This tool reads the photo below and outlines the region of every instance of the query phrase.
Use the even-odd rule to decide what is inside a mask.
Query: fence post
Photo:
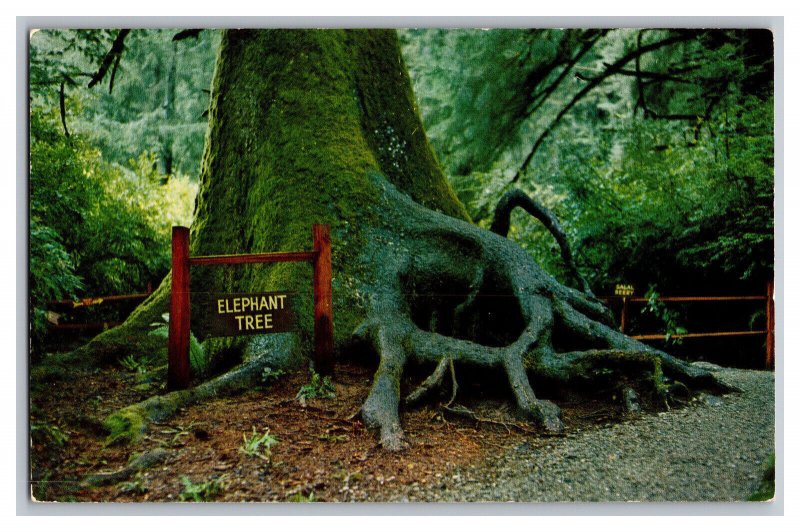
[[[167,386],[169,390],[176,390],[188,388],[190,383],[189,345],[190,327],[190,282],[189,259],[189,229],[185,227],[176,226],[172,227],[172,276],[170,305],[168,351],[168,367]]]
[[[766,322],[766,369],[774,369],[775,359],[775,334],[774,297],[774,281],[770,281],[767,286]]]
[[[622,301],[622,307],[620,323],[620,332],[625,333],[627,327],[628,311],[628,304],[629,296],[623,296]]]
[[[329,225],[315,224],[312,227],[313,243],[315,255],[313,266],[314,321],[314,340],[315,344],[314,359],[315,371],[321,374],[328,375],[332,374],[334,365],[333,356],[333,328],[332,305],[332,273],[330,229]]]

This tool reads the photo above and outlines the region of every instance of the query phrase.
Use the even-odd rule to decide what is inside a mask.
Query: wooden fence
[[[325,322],[331,311],[330,288],[326,288],[330,282],[330,238],[326,226],[315,226],[313,231],[314,251],[306,252],[284,252],[229,256],[188,257],[188,231],[178,236],[178,246],[186,246],[177,251],[185,258],[180,267],[188,271],[188,265],[236,264],[292,261],[307,261],[315,264],[314,290],[315,298],[315,353],[318,357],[317,364],[328,370],[331,363],[332,335]],[[774,283],[769,282],[765,295],[739,296],[682,296],[658,297],[659,301],[666,303],[697,303],[751,301],[764,301],[767,327],[762,330],[717,331],[671,334],[672,338],[692,339],[696,338],[766,336],[765,368],[774,369],[775,357],[775,330]],[[143,293],[83,298],[79,300],[56,300],[47,302],[49,327],[55,330],[103,330],[117,326],[121,322],[61,322],[62,315],[72,310],[96,305],[129,301],[142,301],[152,293],[152,285],[148,284],[147,291]],[[620,331],[626,333],[629,327],[630,304],[648,303],[648,298],[627,296],[607,296],[602,298],[607,303],[621,300]],[[667,335],[660,333],[631,335],[636,340],[665,340]],[[186,367],[179,370],[181,376],[174,377],[179,387],[188,385],[188,362]],[[182,353],[186,351],[181,345],[172,347]],[[181,301],[179,306],[183,308],[185,303]],[[182,233],[185,227],[177,230]]]
[[[48,322],[48,326],[53,330],[66,330],[89,331],[104,330],[118,326],[121,322],[113,321],[91,322],[61,322],[63,316],[75,310],[99,305],[112,304],[135,301],[142,301],[152,294],[152,284],[148,283],[146,292],[142,293],[88,297],[75,300],[70,299],[60,300],[51,300],[46,303]]]
[[[767,286],[766,295],[740,296],[687,296],[659,297],[658,301],[666,303],[697,303],[720,302],[753,301],[763,301],[765,305],[766,319],[766,329],[760,330],[717,331],[679,334],[672,334],[670,338],[690,338],[727,337],[758,336],[765,335],[766,339],[765,368],[774,369],[775,345],[774,289],[774,283],[770,282]],[[630,303],[647,303],[649,299],[642,297],[620,296],[608,296],[603,298],[608,303],[621,300],[620,331],[626,333],[629,326]],[[664,333],[631,335],[631,337],[638,340],[663,340],[667,338]]]

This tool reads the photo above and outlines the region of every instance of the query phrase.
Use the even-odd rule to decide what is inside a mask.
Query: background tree
[[[309,224],[322,222],[331,224],[334,250],[335,341],[340,354],[374,353],[380,360],[373,385],[361,413],[367,424],[380,430],[382,444],[394,449],[403,445],[398,413],[402,371],[410,361],[436,367],[413,397],[441,384],[443,369],[458,364],[497,368],[506,376],[519,409],[551,431],[561,429],[558,407],[535,396],[529,380],[572,386],[587,391],[638,388],[643,401],[666,401],[665,375],[688,386],[723,388],[712,375],[628,338],[614,330],[607,310],[597,300],[557,283],[512,242],[470,224],[467,212],[452,192],[427,142],[394,31],[297,31],[224,31],[212,89],[208,133],[201,171],[201,187],[191,231],[194,255],[307,248]],[[298,364],[308,350],[311,329],[310,272],[295,264],[199,270],[192,278],[197,290],[228,292],[274,289],[296,290],[300,334],[205,341],[206,351],[218,375],[187,391],[173,392],[132,406],[109,418],[109,427],[117,434],[137,435],[151,419],[163,419],[182,405],[218,393],[252,387],[265,368]],[[123,325],[96,338],[76,357],[100,358],[163,352],[163,342],[148,335],[149,327],[167,309],[169,278]]]

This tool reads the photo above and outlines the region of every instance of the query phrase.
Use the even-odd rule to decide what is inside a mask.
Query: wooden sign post
[[[167,387],[171,390],[188,388],[190,380],[189,348],[190,326],[190,281],[189,258],[189,228],[177,226],[172,229],[172,277],[169,322]]]
[[[333,333],[332,310],[332,268],[330,231],[328,225],[315,225],[312,227],[315,258],[313,262],[314,328],[315,348],[315,369],[319,374],[330,375],[333,370]]]
[[[190,312],[190,266],[287,262],[311,262],[313,267],[314,331],[314,365],[317,373],[330,374],[333,370],[332,272],[330,230],[328,225],[313,224],[312,229],[314,248],[312,252],[285,252],[189,257],[189,229],[185,227],[173,227],[172,240],[172,287],[171,292],[168,349],[168,390],[188,389],[191,379],[189,356]],[[283,332],[288,329],[283,325],[277,328],[266,327],[267,319],[250,316],[254,325],[261,323],[260,328],[265,332]],[[272,296],[278,298],[287,296],[275,293],[239,294],[244,299]],[[252,328],[246,326],[247,334],[254,334]],[[244,324],[250,323],[247,317],[242,317]],[[280,304],[283,311],[283,298]]]

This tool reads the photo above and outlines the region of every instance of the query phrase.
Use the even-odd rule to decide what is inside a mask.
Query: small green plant
[[[186,475],[180,478],[184,485],[184,489],[179,495],[179,500],[186,502],[204,502],[210,500],[224,491],[224,477],[215,478],[203,483],[193,483]]]
[[[270,367],[266,367],[262,373],[262,383],[266,386],[270,385],[276,381],[281,377],[287,373],[284,370],[274,369]]]
[[[142,374],[147,372],[146,366],[144,362],[136,359],[133,355],[129,355],[120,360],[120,365],[127,370],[135,373]]]
[[[287,500],[289,502],[305,503],[316,502],[315,493],[313,491],[306,495],[301,492],[296,493],[290,496]]]
[[[30,432],[32,441],[38,444],[60,448],[64,447],[69,440],[69,436],[60,428],[56,425],[45,421],[43,422],[35,422],[31,424]]]
[[[329,376],[322,377],[317,373],[311,369],[311,382],[302,386],[295,397],[304,405],[307,399],[316,398],[330,399],[335,397],[335,388]]]
[[[340,443],[349,441],[349,436],[342,434],[332,434],[324,433],[319,436],[319,441],[325,441],[331,443]]]
[[[148,490],[143,481],[141,477],[137,475],[134,479],[128,481],[122,482],[119,486],[119,492],[123,494],[131,494],[133,495],[146,493]]]
[[[208,361],[204,349],[193,333],[190,332],[190,344],[189,349],[190,365],[195,374],[204,375],[208,368]],[[163,322],[155,322],[150,324],[153,328],[149,334],[164,338],[169,338],[169,312],[162,314]]]
[[[48,489],[50,485],[49,481],[52,475],[52,471],[46,470],[43,476],[38,480],[31,481],[32,493],[34,500],[39,501],[44,501],[48,499]]]
[[[652,314],[660,320],[664,326],[666,344],[678,345],[682,342],[682,338],[674,336],[688,333],[687,329],[679,325],[677,321],[679,316],[678,312],[668,309],[664,303],[659,299],[660,295],[656,290],[655,285],[650,285],[645,295],[647,302],[642,310],[642,314]]]
[[[184,445],[183,439],[187,437],[195,431],[195,423],[193,422],[186,426],[179,425],[173,426],[169,426],[161,430],[160,433],[169,436],[169,441],[162,441],[163,444],[173,447],[180,447]]]
[[[244,444],[240,447],[240,451],[248,456],[254,456],[269,461],[271,460],[271,448],[278,443],[278,439],[271,435],[268,428],[263,434],[259,435],[255,428],[256,427],[252,427],[252,434],[248,439],[247,435],[243,435]]]

